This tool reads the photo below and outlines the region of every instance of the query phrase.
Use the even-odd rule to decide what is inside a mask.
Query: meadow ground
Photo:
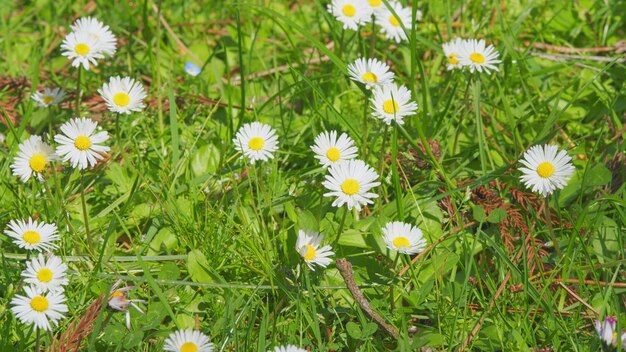
[[[626,2],[593,0],[569,1],[402,1],[410,17],[422,19],[404,24],[405,40],[388,39],[384,18],[349,29],[327,10],[328,1],[34,1],[5,0],[0,8],[0,227],[0,351],[52,350],[52,344],[94,351],[159,351],[173,330],[194,328],[211,337],[215,351],[267,351],[288,343],[312,351],[597,351],[622,350],[621,329],[626,328],[626,226],[624,133],[626,110]],[[11,310],[30,284],[22,272],[37,253],[15,243],[37,243],[32,232],[13,238],[7,233],[11,221],[32,219],[58,226],[55,254],[68,266],[64,296],[68,312],[48,332],[23,321]],[[332,130],[351,136],[357,155],[375,173],[371,205],[335,207],[325,176],[340,169],[321,165],[311,147],[320,133]],[[13,171],[21,144],[34,135],[56,148],[63,146],[60,126],[78,116],[92,118],[109,136],[96,164],[82,170],[62,161],[39,163],[32,157],[23,166],[39,172],[24,183]],[[403,117],[403,124],[374,117],[369,98],[381,93],[351,80],[346,67],[362,56],[387,62],[397,84],[406,86],[417,109]],[[116,35],[117,51],[82,69],[74,68],[60,47],[76,18],[94,16]],[[521,159],[529,147],[550,144],[569,154],[574,168],[564,185],[545,197],[524,185]],[[489,73],[447,67],[457,59],[445,55],[441,45],[456,38],[484,39],[495,47],[499,59]],[[98,90],[113,76],[131,77],[146,87],[145,107],[129,114],[111,112]],[[268,160],[251,161],[255,150],[271,144],[271,138],[243,140],[245,157],[232,140],[243,125],[257,121],[274,128],[279,145]],[[346,200],[366,188],[363,165],[346,161],[357,173],[335,181],[335,191]],[[68,93],[60,104],[43,107],[30,97],[45,87],[61,87]],[[331,263],[323,263],[321,246],[297,241],[300,230],[318,231],[332,248]],[[427,243],[419,244],[415,229],[404,228],[386,240],[382,230],[391,221],[401,221],[420,228]],[[52,293],[41,293],[23,308],[39,311],[53,308]],[[595,320],[616,319],[605,344],[596,333]],[[70,135],[70,145],[82,151],[99,143]],[[532,170],[545,180],[556,172],[553,164]],[[399,114],[405,108],[383,99],[379,108]],[[119,280],[136,288],[120,292],[110,287]],[[185,72],[186,61],[202,69],[196,77]],[[132,298],[144,313],[123,304]],[[124,310],[130,313],[129,331]]]

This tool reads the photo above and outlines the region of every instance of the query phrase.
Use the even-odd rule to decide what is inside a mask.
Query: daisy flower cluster
[[[388,2],[388,6],[381,0],[333,0],[327,7],[328,11],[339,21],[343,24],[344,29],[358,30],[360,26],[363,26],[369,23],[379,24],[381,32],[385,35],[387,39],[393,40],[398,43],[407,39],[406,31],[412,29],[413,17],[413,10],[409,7],[405,7],[398,1],[392,0]],[[422,16],[421,12],[417,9],[415,21],[420,21]]]
[[[489,74],[493,71],[498,71],[497,65],[502,61],[498,59],[499,54],[493,45],[487,45],[484,39],[477,40],[475,39],[469,39],[465,40],[460,38],[457,38],[441,45],[447,60],[447,70],[462,69],[469,69],[470,72],[484,72]]]
[[[88,71],[92,65],[97,67],[97,60],[101,59],[107,56],[113,56],[117,49],[117,39],[107,26],[95,18],[91,17],[79,18],[71,27],[72,31],[64,39],[61,45],[62,51],[62,55],[68,57],[72,62],[72,67],[82,67]]]

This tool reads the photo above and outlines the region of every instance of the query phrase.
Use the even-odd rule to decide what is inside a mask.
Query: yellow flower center
[[[44,169],[46,165],[46,159],[42,154],[36,153],[38,154],[33,154],[30,159],[29,164],[30,167],[34,172],[41,173]]]
[[[314,260],[316,257],[316,251],[314,247],[312,245],[308,244],[307,247],[307,251],[303,258],[308,261]]]
[[[540,177],[544,178],[548,178],[554,174],[555,170],[555,169],[552,163],[548,162],[543,162],[538,165],[537,169],[537,173]]]
[[[383,0],[368,0],[370,6],[375,7],[377,7],[381,5],[382,1]]]
[[[37,274],[37,277],[40,282],[42,282],[46,283],[51,281],[53,277],[53,272],[48,268],[43,268],[39,270]]]
[[[90,140],[87,136],[78,136],[75,140],[74,144],[76,148],[82,151],[86,150],[90,148],[92,144]]]
[[[383,107],[384,112],[388,113],[389,114],[395,114],[399,108],[399,106],[393,99],[389,99],[384,102]]]
[[[256,151],[260,150],[264,146],[265,142],[263,138],[259,137],[254,137],[250,139],[248,143],[248,147],[253,150]]]
[[[90,52],[90,48],[87,44],[81,43],[80,43],[76,45],[74,49],[77,54],[82,56],[87,54]]]
[[[377,83],[377,77],[374,73],[370,72],[367,72],[362,75],[362,79],[367,82]]]
[[[180,352],[196,352],[198,351],[198,347],[195,343],[191,342],[186,342],[180,346]]]
[[[127,93],[123,92],[119,92],[114,95],[113,100],[113,101],[117,106],[124,107],[128,105],[130,101],[130,97]]]
[[[456,54],[450,54],[448,58],[448,63],[452,65],[456,65],[460,62],[459,61]]]
[[[109,299],[111,299],[119,297],[124,296],[124,293],[118,290],[119,291],[115,291],[111,294]]]
[[[327,158],[331,161],[334,162],[340,159],[341,154],[340,153],[339,149],[334,147],[330,147],[332,148],[329,148],[326,154]]]
[[[352,195],[356,194],[359,190],[360,186],[357,180],[350,178],[348,179],[347,179],[342,183],[341,188],[343,192],[344,193],[348,195]]]
[[[394,246],[395,247],[399,249],[403,247],[405,248],[409,248],[410,244],[410,242],[406,237],[402,236],[397,236],[392,242]]]
[[[399,19],[395,16],[391,16],[389,19],[389,22],[395,27],[399,27],[400,25]]]
[[[356,13],[356,9],[353,5],[347,4],[348,5],[344,5],[342,9],[343,14],[348,17],[353,17]]]
[[[41,238],[40,234],[35,231],[29,230],[23,233],[23,240],[31,245],[36,244],[40,242]]]
[[[34,297],[31,300],[30,305],[32,309],[38,312],[43,312],[47,310],[49,306],[49,303],[46,297],[44,297],[39,295]]]
[[[485,62],[485,56],[480,53],[476,52],[471,54],[470,55],[469,57],[471,61],[475,63],[481,64]]]
[[[54,97],[50,96],[45,96],[43,97],[43,101],[45,104],[49,104],[53,102],[54,101]]]

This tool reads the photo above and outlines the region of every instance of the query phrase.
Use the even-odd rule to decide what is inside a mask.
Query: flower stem
[[[81,82],[82,66],[79,66],[78,69],[77,87],[76,90],[76,100],[75,113],[76,117],[80,117],[80,108],[81,94],[81,90],[80,88]]]
[[[35,352],[39,352],[40,350],[40,346],[41,332],[39,327],[37,327],[36,330],[36,337]]]
[[[81,197],[82,209],[84,221],[85,229],[86,233],[87,243],[90,249],[91,249],[93,243],[89,227],[89,217],[88,215],[85,194],[85,181],[84,183],[85,178],[84,171],[81,171]]]
[[[393,132],[392,143],[392,174],[394,185],[396,200],[396,204],[398,217],[400,221],[404,220],[403,208],[402,199],[402,193],[400,184],[400,180],[398,170],[397,156],[398,146],[398,126],[396,125]]]
[[[546,221],[548,225],[550,236],[550,238],[555,249],[555,251],[558,257],[562,256],[561,255],[561,252],[560,247],[558,243],[558,240],[555,235],[551,219],[550,207],[549,204],[548,197],[545,197],[544,209]]]

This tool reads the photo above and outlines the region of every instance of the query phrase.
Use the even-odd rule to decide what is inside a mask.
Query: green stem
[[[393,131],[392,144],[392,175],[394,182],[394,186],[396,195],[396,204],[399,221],[404,221],[402,194],[398,170],[397,156],[398,146],[398,141],[397,143],[398,135],[398,126],[397,123]]]
[[[483,133],[482,120],[480,112],[480,106],[481,88],[480,79],[476,78],[473,82],[473,104],[475,115],[478,142],[479,146],[479,153],[482,175],[486,175],[486,163],[484,139]]]
[[[76,117],[80,117],[80,108],[81,94],[81,90],[80,88],[81,84],[82,66],[79,66],[78,69],[77,87],[76,90],[76,100],[75,113]]]
[[[89,217],[88,215],[85,194],[85,184],[84,180],[85,178],[84,171],[81,171],[81,197],[82,209],[85,227],[87,242],[88,246],[91,251],[93,242],[91,236],[89,225]]]
[[[556,252],[558,258],[559,257],[560,259],[561,253],[561,252],[557,237],[555,235],[551,219],[550,207],[549,204],[548,197],[545,197],[544,209],[546,221],[548,225],[551,240]]]
[[[40,350],[40,345],[41,333],[40,328],[36,328],[36,337],[35,352],[39,352]]]

